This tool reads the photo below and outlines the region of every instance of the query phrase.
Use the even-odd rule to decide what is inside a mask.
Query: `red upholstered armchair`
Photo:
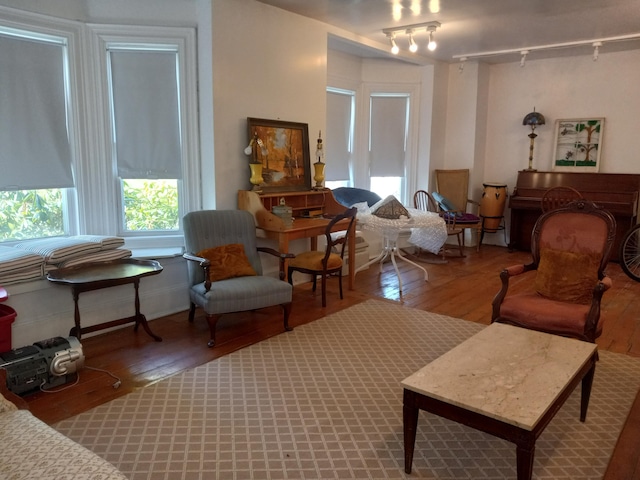
[[[611,287],[611,279],[605,275],[605,268],[610,257],[615,233],[615,220],[610,213],[585,200],[578,200],[558,209],[545,213],[537,220],[532,235],[532,263],[512,266],[501,272],[502,288],[493,301],[492,322],[495,321],[592,342],[601,334],[600,305],[603,293]],[[524,274],[530,275],[535,291],[508,295],[510,278]]]

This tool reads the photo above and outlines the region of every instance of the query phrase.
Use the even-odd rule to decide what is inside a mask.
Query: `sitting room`
[[[496,0],[450,6],[442,2],[372,2],[248,0],[139,0],[135,2],[0,0],[1,159],[7,173],[0,185],[3,218],[0,251],[0,303],[1,435],[7,448],[0,459],[0,475],[9,478],[470,478],[620,479],[637,477],[640,470],[640,329],[635,308],[640,292],[633,256],[640,192],[634,114],[640,107],[640,94],[627,86],[640,78],[640,13],[632,0],[539,6]],[[588,296],[566,306],[566,284],[589,276]],[[442,172],[464,173],[459,200],[438,175]],[[555,220],[559,235],[545,233],[542,220],[579,207],[572,220]],[[240,273],[230,274],[228,245],[244,244]],[[572,188],[578,196],[555,198],[551,208],[542,197],[553,187]],[[555,325],[578,310],[581,317],[563,330]],[[417,191],[428,192],[433,204],[413,202]],[[521,317],[539,295],[550,301]],[[47,368],[20,370],[26,358]],[[489,378],[472,387],[463,377]],[[583,221],[595,209],[599,224]],[[435,380],[443,370],[444,394]],[[310,272],[333,270],[325,279]]]

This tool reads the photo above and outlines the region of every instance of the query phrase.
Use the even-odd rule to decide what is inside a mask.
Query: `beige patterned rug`
[[[406,479],[516,479],[515,445],[421,411],[412,474],[405,476],[402,419],[402,392],[401,380],[485,327],[478,324],[405,307],[386,301],[370,300],[179,374],[55,425],[57,429],[113,463],[132,479]],[[579,387],[537,441],[533,479],[601,479],[640,383],[640,359],[601,351],[586,423],[579,422]]]

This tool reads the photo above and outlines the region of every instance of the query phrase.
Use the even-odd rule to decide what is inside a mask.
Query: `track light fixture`
[[[413,53],[417,52],[418,48],[418,47],[414,39],[413,32],[413,30],[408,30],[407,33],[409,37],[409,50]]]
[[[593,56],[593,60],[597,61],[599,53],[599,49],[605,43],[627,41],[636,40],[640,39],[640,33],[635,33],[631,34],[588,40],[542,45],[531,46],[524,49],[520,48],[471,53],[467,53],[458,55],[453,55],[452,59],[474,59],[488,57],[493,57],[514,54],[521,54],[521,66],[523,66],[526,60],[527,54],[539,51],[577,47],[589,45],[594,48]]]
[[[593,55],[593,61],[597,61],[598,60],[599,52],[599,47],[603,46],[602,45],[602,42],[597,41],[593,43],[594,50]]]
[[[391,32],[386,34],[388,38],[389,38],[391,46],[391,53],[395,55],[399,54],[399,48],[396,43],[395,38],[395,33]]]
[[[434,21],[423,23],[385,29],[382,31],[389,39],[391,46],[391,52],[394,54],[398,54],[399,48],[396,42],[396,34],[404,34],[408,36],[409,50],[414,53],[418,51],[418,46],[415,39],[416,33],[423,31],[428,32],[428,50],[432,51],[436,49],[435,35],[434,35],[437,28],[441,26],[440,22]]]
[[[429,32],[429,40],[428,45],[427,47],[429,51],[433,51],[437,48],[437,44],[434,39],[434,33],[437,27],[433,25],[431,25],[427,27],[427,31]]]

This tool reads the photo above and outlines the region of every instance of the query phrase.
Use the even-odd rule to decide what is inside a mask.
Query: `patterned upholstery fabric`
[[[128,479],[111,464],[94,453],[65,436],[35,417],[28,410],[15,410],[15,406],[0,414],[0,442],[3,450],[0,462],[0,478],[15,480],[41,480],[45,479],[70,480],[124,480]],[[0,412],[2,412],[2,405],[13,404],[0,396]]]

